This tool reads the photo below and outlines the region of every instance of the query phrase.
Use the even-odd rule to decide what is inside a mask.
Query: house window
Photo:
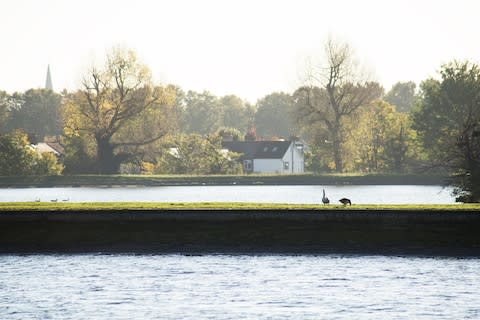
[[[248,172],[253,170],[253,167],[252,160],[244,160],[243,165],[244,163],[244,169],[247,173]]]
[[[288,161],[284,161],[283,164],[285,170],[288,170],[289,168],[289,162]]]
[[[273,147],[272,152],[276,152],[278,149],[278,147]]]

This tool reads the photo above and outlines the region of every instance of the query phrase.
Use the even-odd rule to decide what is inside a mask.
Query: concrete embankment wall
[[[275,253],[298,254],[362,254],[472,256],[480,257],[480,213],[473,211],[446,211],[358,210],[343,210],[183,210],[131,211],[0,212],[0,253],[77,253],[100,252],[149,253],[231,253],[252,254]]]

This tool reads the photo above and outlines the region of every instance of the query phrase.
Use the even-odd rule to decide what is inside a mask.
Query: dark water
[[[211,255],[199,256],[163,255],[36,255],[29,256],[5,255],[0,257],[0,319],[7,319],[476,319],[480,318],[480,259],[473,259],[361,256],[240,256]]]
[[[46,202],[56,199],[59,201],[66,200],[74,202],[87,202],[132,201],[155,202],[249,202],[272,203],[303,203],[310,204],[321,203],[322,192],[324,188],[332,203],[338,203],[338,199],[345,197],[350,198],[354,204],[443,204],[454,203],[455,199],[451,194],[452,189],[439,186],[397,185],[380,186],[185,186],[163,187],[126,187],[104,188],[30,188],[0,189],[0,202],[19,201],[33,201],[37,199]]]

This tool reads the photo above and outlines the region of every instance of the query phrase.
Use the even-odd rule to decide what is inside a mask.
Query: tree
[[[455,61],[442,66],[440,70],[441,80],[429,79],[421,83],[420,101],[418,107],[413,114],[414,128],[419,131],[420,136],[434,166],[448,169],[452,172],[458,174],[457,187],[458,200],[470,202],[480,202],[480,66],[469,61],[463,62]]]
[[[82,174],[95,173],[96,163],[95,155],[96,153],[96,148],[94,138],[86,134],[78,135],[73,135],[69,134],[62,137],[62,145],[64,146],[65,154],[64,164],[65,166],[65,174]]]
[[[44,89],[31,89],[22,94],[18,94],[14,97],[17,102],[16,106],[11,108],[9,122],[10,130],[21,129],[36,139],[40,141],[46,136],[51,136],[60,135],[62,131],[60,112],[60,107],[62,100],[62,96],[50,90]]]
[[[186,94],[180,86],[170,84],[166,87],[169,91],[174,93],[173,111],[175,115],[174,116],[176,120],[177,130],[183,133],[184,128],[184,124],[186,109]]]
[[[406,165],[411,134],[407,114],[396,112],[395,107],[382,100],[376,100],[366,107],[358,110],[346,125],[348,129],[348,138],[344,150],[350,160],[346,165],[357,171],[370,172],[395,172],[399,173],[404,172]]]
[[[38,154],[30,145],[30,143],[26,134],[18,130],[17,130],[9,134],[0,135],[0,176],[14,176],[37,175],[56,175],[61,174],[63,167],[54,155],[46,153],[42,154]]]
[[[344,139],[343,120],[349,117],[359,108],[368,104],[382,95],[383,89],[378,83],[365,81],[355,66],[353,58],[353,51],[347,43],[336,43],[330,39],[325,45],[326,59],[326,65],[317,72],[312,69],[309,78],[310,84],[297,89],[294,95],[297,106],[297,116],[300,122],[312,125],[319,124],[329,135],[325,138],[331,143],[336,172],[343,172],[342,146]]]
[[[405,112],[409,113],[414,105],[416,96],[415,94],[416,84],[411,81],[409,82],[397,82],[384,97],[384,100],[391,104],[395,106],[398,112]]]
[[[168,109],[173,105],[174,93],[169,88],[153,87],[149,69],[139,62],[134,52],[130,50],[114,49],[107,57],[106,63],[103,69],[93,67],[84,78],[81,90],[68,96],[63,107],[63,116],[66,134],[72,136],[87,136],[94,139],[96,147],[96,156],[98,173],[117,173],[121,163],[134,156],[132,148],[148,145],[162,138],[170,129],[171,121],[164,121],[169,114]]]
[[[253,119],[255,114],[255,108],[238,97],[234,95],[228,95],[221,98],[219,102],[222,110],[222,114],[221,125],[225,127],[235,128],[242,132],[245,132],[249,126],[253,123]]]
[[[158,161],[156,173],[194,174],[236,174],[242,172],[242,167],[237,161],[239,154],[228,152],[225,153],[221,151],[221,138],[218,136],[210,136],[206,137],[196,134],[184,135],[176,137],[172,143],[173,148],[167,150],[164,154]]]
[[[4,91],[0,91],[0,134],[3,133],[7,133],[8,129],[7,130],[7,125],[9,116],[9,112],[10,108],[9,109],[10,101],[10,96]]]
[[[190,90],[187,94],[185,99],[186,103],[182,126],[185,133],[209,134],[216,131],[221,125],[221,116],[222,118],[221,106],[218,98],[207,91],[199,93]]]
[[[239,130],[235,128],[229,127],[222,127],[217,130],[216,135],[220,137],[223,141],[242,141],[244,138]]]
[[[294,102],[292,98],[289,94],[281,92],[274,92],[258,100],[257,105],[257,111],[255,115],[255,125],[258,135],[269,138],[275,136],[287,138],[298,135],[298,130],[296,127],[296,122],[294,114]]]

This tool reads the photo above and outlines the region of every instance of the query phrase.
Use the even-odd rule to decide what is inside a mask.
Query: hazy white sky
[[[412,80],[417,83],[435,74],[441,64],[456,59],[468,59],[480,63],[480,1],[472,0],[338,0],[332,1],[310,0],[83,0],[1,0],[0,5],[0,89],[11,93],[44,86],[47,66],[51,66],[54,90],[59,91],[65,88],[71,90],[78,88],[81,76],[94,60],[102,58],[108,50],[117,45],[134,49],[142,61],[150,67],[157,83],[171,83],[179,85],[185,90],[209,91],[216,95],[235,94],[254,103],[256,99],[275,91],[292,92],[300,83],[301,68],[306,57],[321,53],[321,49],[329,34],[347,41],[353,46],[358,58],[369,66],[377,80],[388,89],[395,82]]]

